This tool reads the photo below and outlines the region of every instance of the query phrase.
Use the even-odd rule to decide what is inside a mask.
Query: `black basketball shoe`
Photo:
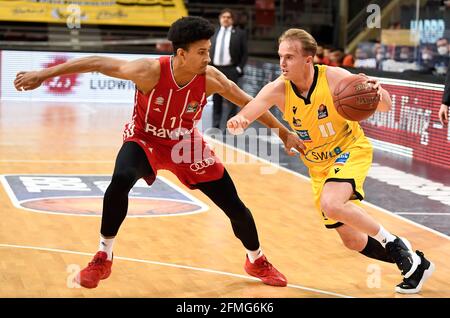
[[[422,252],[416,250],[416,254],[421,258],[421,264],[417,268],[415,272],[408,278],[404,278],[402,282],[395,287],[395,291],[399,293],[407,294],[411,294],[420,292],[425,281],[431,276],[435,269],[435,265],[431,262],[427,260]]]
[[[414,273],[421,261],[421,258],[417,254],[412,251],[410,242],[404,238],[397,237],[393,242],[388,242],[386,245],[386,249],[387,253],[395,262],[400,270],[402,275],[406,278],[408,278]]]

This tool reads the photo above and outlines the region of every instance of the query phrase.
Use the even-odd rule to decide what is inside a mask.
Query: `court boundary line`
[[[232,273],[205,268],[162,262],[117,256],[115,254],[114,259],[134,262],[160,266],[163,266],[181,269],[186,269],[200,272],[204,272],[245,279],[259,282],[263,284],[260,279],[246,275]],[[10,248],[36,250],[41,251],[61,253],[88,256],[93,256],[94,254],[90,253],[59,249],[43,247],[9,244],[0,243],[0,247],[5,248]],[[313,292],[319,294],[323,294],[337,297],[342,298],[355,298],[355,297],[347,295],[340,294],[319,289],[312,288],[299,285],[292,284],[288,284],[287,287]]]
[[[441,213],[437,212],[419,212],[409,211],[403,212],[399,211],[401,212],[393,212],[393,213],[401,215],[414,215],[431,216],[450,216],[450,213],[444,212]]]
[[[295,171],[288,169],[284,167],[279,164],[274,163],[243,150],[227,144],[223,142],[216,139],[211,138],[207,136],[203,137],[209,141],[224,145],[229,148],[233,149],[238,152],[246,154],[251,157],[255,158],[260,161],[270,165],[274,166],[283,171],[291,174],[307,181],[310,183],[310,178],[299,173]],[[448,240],[450,240],[450,236],[428,227],[419,223],[417,223],[393,212],[378,206],[365,200],[360,202],[373,208],[374,209],[378,209],[379,211],[389,215],[425,230]]]

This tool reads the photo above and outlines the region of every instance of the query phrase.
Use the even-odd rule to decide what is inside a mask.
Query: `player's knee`
[[[320,202],[322,210],[327,217],[333,219],[337,221],[341,220],[341,218],[343,210],[344,205],[342,203],[338,202],[335,201],[325,197],[322,197]]]
[[[252,219],[252,215],[249,209],[244,206],[246,205],[237,205],[229,209],[226,213],[232,222],[242,223],[246,223],[250,220]]]
[[[130,169],[125,169],[117,171],[115,171],[112,177],[111,186],[129,191],[133,186],[137,180],[138,179],[137,172],[135,169],[128,168]]]

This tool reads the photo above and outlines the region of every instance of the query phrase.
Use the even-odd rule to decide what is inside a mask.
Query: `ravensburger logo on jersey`
[[[203,170],[203,169],[213,165],[215,163],[215,159],[212,157],[208,157],[210,158],[206,158],[200,161],[198,161],[190,165],[190,169],[195,172],[197,172]],[[204,173],[204,172],[205,171],[201,172]]]

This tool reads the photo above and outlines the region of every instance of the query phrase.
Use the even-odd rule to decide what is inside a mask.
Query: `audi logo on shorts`
[[[196,172],[209,166],[211,166],[215,163],[215,159],[211,157],[210,158],[206,158],[201,161],[196,162],[190,165],[190,169],[195,172]]]

